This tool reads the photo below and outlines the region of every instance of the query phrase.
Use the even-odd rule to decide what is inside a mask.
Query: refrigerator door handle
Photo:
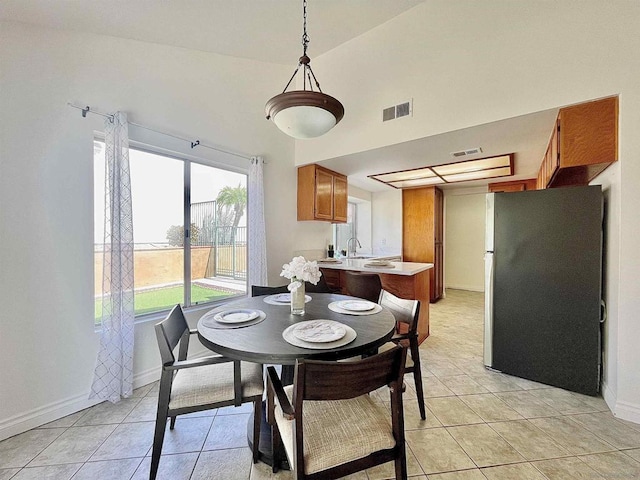
[[[484,347],[483,351],[484,365],[492,368],[493,319],[493,273],[494,261],[492,252],[488,252],[484,254],[485,264],[485,304],[484,327]]]

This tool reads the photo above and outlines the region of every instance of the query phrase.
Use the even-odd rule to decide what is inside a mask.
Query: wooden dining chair
[[[383,353],[352,362],[340,362],[301,360],[296,363],[294,384],[284,388],[274,368],[267,367],[267,419],[272,426],[273,472],[279,468],[278,446],[283,445],[296,480],[334,479],[394,460],[396,479],[406,479],[407,475],[402,396],[406,349],[397,345]],[[390,388],[391,409],[375,400],[369,393],[386,386]]]
[[[382,288],[380,279],[378,275],[373,273],[364,273],[349,271],[345,271],[345,285],[348,296],[349,295],[368,300],[372,302],[377,302]]]
[[[271,295],[283,293],[288,293],[289,291],[286,285],[273,287],[271,286],[265,286],[251,285],[251,296],[253,297],[258,296]]]
[[[397,343],[409,348],[406,358],[405,373],[412,373],[414,378],[419,409],[421,418],[425,421],[426,415],[422,381],[417,328],[420,309],[420,301],[404,299],[398,297],[383,289],[380,293],[378,303],[392,312],[395,317],[398,331],[390,341],[379,348],[379,352],[390,349]]]
[[[154,325],[162,362],[161,376],[149,479],[154,480],[157,474],[166,427],[167,418],[171,418],[170,429],[174,429],[177,416],[198,411],[229,406],[239,406],[243,403],[254,402],[253,458],[254,464],[258,459],[258,450],[260,426],[260,420],[262,416],[262,397],[264,389],[262,364],[236,361],[222,356],[210,356],[186,360],[190,335],[198,332],[189,328],[180,305],[176,305],[163,321]],[[174,357],[174,351],[179,344],[178,357]]]

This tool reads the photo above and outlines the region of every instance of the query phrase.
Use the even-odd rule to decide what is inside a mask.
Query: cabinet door
[[[315,218],[323,220],[333,220],[333,175],[323,169],[317,168],[315,178]]]
[[[345,177],[338,176],[334,176],[333,181],[333,220],[336,222],[347,222],[347,203],[348,192],[347,181]]]
[[[435,232],[434,237],[434,242],[439,243],[443,242],[443,191],[436,187],[434,191],[435,195],[434,203],[435,201],[434,210],[434,228]]]
[[[443,243],[436,243],[434,247],[434,268],[430,270],[431,274],[430,289],[430,302],[432,303],[440,299],[442,296],[444,288],[443,283]]]

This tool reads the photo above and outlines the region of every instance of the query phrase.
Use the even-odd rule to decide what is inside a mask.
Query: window
[[[356,226],[357,204],[355,203],[349,202],[347,206],[347,222],[343,224],[334,224],[334,244],[335,250],[339,253],[348,249],[348,240],[353,237],[357,236]]]
[[[129,149],[133,208],[135,311],[137,316],[168,310],[178,303],[187,307],[225,299],[246,294],[247,250],[246,215],[247,175],[202,164],[189,160],[134,148]],[[104,142],[96,140],[94,144],[94,208],[95,321],[99,325],[101,314],[102,260],[104,228],[104,177],[105,173]],[[183,225],[191,225],[186,233]],[[188,208],[185,208],[185,199],[189,199]]]

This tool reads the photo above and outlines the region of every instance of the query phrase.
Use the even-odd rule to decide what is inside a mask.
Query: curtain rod
[[[167,136],[189,143],[193,150],[196,146],[207,148],[216,151],[235,156],[249,160],[252,160],[254,157],[226,150],[216,147],[204,144],[197,140],[193,141],[189,139],[151,128],[134,122],[128,121],[127,123],[130,125],[163,135]],[[93,114],[108,118],[113,121],[114,114],[108,114],[93,110],[88,106],[84,107],[67,102],[67,105],[73,108],[81,110],[82,117],[86,118],[87,113]]]

